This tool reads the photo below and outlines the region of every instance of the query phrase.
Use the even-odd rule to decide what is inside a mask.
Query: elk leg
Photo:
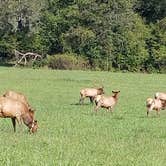
[[[83,103],[82,98],[83,97],[80,97],[79,104],[82,104]]]
[[[110,107],[110,112],[113,113],[113,108]]]
[[[89,97],[91,103],[93,104],[94,97]]]
[[[98,103],[95,99],[95,105],[97,106]]]
[[[16,119],[15,118],[11,118],[14,130],[15,133],[16,131]]]
[[[79,103],[80,105],[81,103],[81,98],[80,96]]]
[[[108,107],[107,110],[107,112],[112,112],[111,107]]]
[[[160,116],[160,110],[159,109],[155,110],[157,111],[157,115]]]
[[[111,107],[107,107],[107,112],[111,112],[112,113],[113,112],[113,108]]]
[[[22,117],[18,116],[19,117],[16,117],[17,122],[19,126],[19,127],[21,130],[22,132]]]
[[[94,110],[96,113],[100,107],[100,105],[97,105]]]
[[[20,116],[19,116],[17,117],[16,118],[17,122],[19,125],[20,127],[22,123],[22,120]]]
[[[81,96],[79,102],[81,104],[83,104],[84,98],[81,94]]]
[[[149,113],[154,109],[151,107],[149,108],[147,108],[147,116],[149,116]]]

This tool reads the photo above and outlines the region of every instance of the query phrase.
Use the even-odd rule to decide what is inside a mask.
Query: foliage
[[[166,9],[166,1],[164,0],[110,0],[44,0],[40,1],[34,0],[27,0],[15,1],[10,0],[6,1],[0,1],[0,36],[1,34],[0,45],[1,49],[0,54],[1,59],[9,60],[12,56],[11,49],[17,49],[24,52],[28,51],[35,52],[43,55],[68,54],[68,53],[77,55],[87,58],[92,69],[107,70],[117,70],[138,71],[147,72],[152,71],[164,72],[165,61],[166,37]]]
[[[149,55],[149,59],[148,57],[147,62],[148,63],[147,68],[150,67],[149,71],[150,70],[154,70],[157,69],[159,71],[165,72],[166,70],[165,65],[166,67],[166,38],[163,36],[166,36],[166,31],[161,24],[162,23],[163,25],[164,20],[162,20],[162,21],[151,27],[152,31],[151,30],[152,35],[151,38],[150,38],[146,41],[147,43]]]
[[[28,67],[32,67],[34,69],[43,68],[41,67],[46,67],[48,63],[47,59],[45,58],[43,59],[42,59],[34,61],[30,61],[27,66]]]
[[[74,69],[88,69],[89,65],[87,60],[84,58],[71,54],[57,54],[59,55],[49,56],[47,57],[48,61],[48,67],[50,67],[52,69],[66,69],[64,70],[71,69],[69,70]]]
[[[18,49],[21,51],[36,51],[37,48],[40,54],[42,50],[42,46],[39,47],[40,39],[39,41],[38,38],[37,34],[39,30],[39,26],[40,18],[41,11],[44,6],[44,5],[43,1],[38,2],[38,1],[26,0],[16,1],[9,0],[5,1],[0,1],[0,30],[1,40],[0,38],[1,47],[3,48],[0,54],[1,57],[7,57],[7,58],[12,56],[11,49]],[[38,42],[37,47],[35,41],[36,40],[38,40]],[[2,51],[5,50],[4,52]]]
[[[164,0],[138,0],[135,6],[135,10],[139,12],[143,17],[145,17],[148,22],[157,22],[155,21],[160,20],[166,17],[166,1]]]

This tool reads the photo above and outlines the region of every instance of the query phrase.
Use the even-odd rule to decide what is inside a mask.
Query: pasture
[[[31,166],[42,165],[46,166],[59,165],[77,165],[94,166],[98,165],[127,166],[135,165],[146,166],[148,165],[153,166],[165,165],[166,159],[166,111],[162,110],[159,118],[153,111],[147,119],[146,114],[145,101],[147,97],[152,97],[156,91],[166,91],[166,75],[158,74],[145,74],[123,73],[80,71],[57,71],[42,69],[38,70],[28,69],[20,69],[0,67],[0,93],[2,94],[7,90],[12,89],[24,93],[28,98],[31,105],[37,110],[35,115],[39,123],[39,129],[37,133],[33,135],[28,135],[27,128],[24,124],[20,129],[17,125],[16,133],[14,133],[10,119],[0,119],[0,138],[1,142],[0,149],[0,165],[24,165]],[[79,95],[79,90],[84,87],[92,87],[96,79],[96,84],[104,84],[106,94],[111,94],[112,89],[117,89],[121,91],[119,96],[119,100],[113,113],[107,113],[105,109],[100,109],[96,115],[93,111],[95,105],[89,104],[89,99],[85,100],[85,105],[78,105]]]

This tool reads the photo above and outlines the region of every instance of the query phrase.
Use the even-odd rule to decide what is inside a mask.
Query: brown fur
[[[93,101],[95,97],[95,96],[104,94],[104,87],[101,87],[97,88],[87,88],[80,90],[80,97],[81,95],[79,103],[83,104],[85,98],[88,97],[89,97],[91,103],[93,103]]]
[[[166,93],[161,92],[157,92],[156,94],[155,92],[155,99],[166,100]]]
[[[96,96],[96,104],[95,111],[97,112],[100,107],[106,108],[109,112],[109,110],[113,111],[114,106],[117,104],[118,98],[118,93],[119,95],[120,91],[112,91],[113,95],[111,96],[100,96],[97,98]]]
[[[150,111],[154,110],[158,113],[156,114],[159,114],[161,109],[165,109],[165,106],[163,105],[161,100],[159,99],[157,99],[147,98],[146,102],[147,112],[147,116],[148,116]]]
[[[161,100],[162,106],[164,108],[166,108],[166,93],[161,92],[157,92],[155,95],[155,99],[157,99]]]
[[[3,118],[11,118],[12,120],[14,131],[15,133],[16,129],[16,120],[20,126],[21,123],[22,125],[22,121],[23,121],[25,125],[29,128],[29,131],[33,133],[36,132],[38,127],[37,122],[38,121],[34,120],[34,112],[28,109],[27,105],[22,102],[19,101],[8,97],[0,97],[0,117]]]
[[[31,108],[26,97],[24,97],[26,96],[21,93],[10,90],[6,92],[4,92],[6,93],[2,95],[5,97],[9,97],[16,100],[23,102],[27,107],[31,109]]]

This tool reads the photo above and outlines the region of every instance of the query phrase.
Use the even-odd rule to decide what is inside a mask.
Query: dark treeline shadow
[[[4,62],[0,62],[0,66],[5,67],[13,67],[15,65],[10,63],[5,62],[4,64]]]

